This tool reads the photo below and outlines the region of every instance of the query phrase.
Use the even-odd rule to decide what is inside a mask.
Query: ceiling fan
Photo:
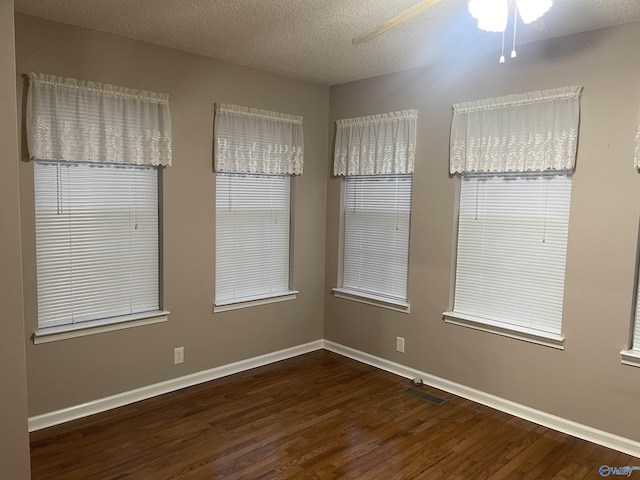
[[[547,12],[553,6],[553,0],[469,0],[469,12],[478,22],[478,28],[486,31],[503,33],[503,53],[499,62],[504,64],[504,36],[507,26],[510,7],[514,8],[514,47],[511,54],[512,58],[516,57],[515,46],[515,28],[518,14],[525,24],[534,22]],[[422,0],[413,6],[365,33],[356,37],[351,41],[354,45],[366,43],[402,23],[429,9],[444,0]]]

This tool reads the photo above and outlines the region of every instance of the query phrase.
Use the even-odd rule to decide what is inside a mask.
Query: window
[[[567,175],[539,174],[499,175],[466,175],[461,181],[454,309],[457,314],[488,322],[498,322],[557,335],[561,334],[562,310],[571,185],[571,177]]]
[[[215,249],[216,253],[214,313],[233,309],[295,298],[297,292],[291,288],[291,231],[290,227],[291,205],[291,175],[302,175],[303,157],[302,117],[234,105],[217,104],[215,121],[216,225]]]
[[[633,321],[632,319],[633,328],[631,334],[631,349],[621,351],[622,363],[635,366],[640,366],[640,278],[637,277],[640,275],[640,268],[637,267],[636,272],[635,308],[633,314]],[[638,117],[634,161],[634,165],[636,169],[640,168],[640,113]],[[638,266],[638,261],[636,263]]]
[[[256,175],[216,173],[216,305],[289,294],[290,194],[290,177],[283,175]]]
[[[443,314],[447,322],[559,348],[563,348],[562,321],[565,265],[570,207],[571,175],[574,166],[577,138],[579,86],[566,88],[454,105],[454,120],[452,126],[451,173],[461,175],[458,220],[455,280],[452,311]]]
[[[168,312],[162,311],[160,293],[159,168],[171,164],[171,129],[167,95],[43,74],[29,74],[29,89],[26,108],[27,136],[30,158],[34,160],[38,313],[38,330],[34,337],[35,343],[56,340],[166,320]]]
[[[635,366],[640,366],[640,282],[638,278],[636,278],[635,307],[633,314],[633,328],[631,334],[631,340],[632,344],[630,349],[621,351],[622,364],[625,364]],[[640,274],[637,268],[636,277]]]
[[[158,173],[155,167],[101,165],[35,161],[35,174],[37,269],[39,327],[43,328],[124,316],[159,310],[158,204],[157,197]]]
[[[400,302],[407,302],[407,282],[412,186],[412,175],[372,176],[350,176],[345,178],[345,201],[342,288],[346,290],[388,298]]]
[[[411,110],[338,121],[335,156],[334,173],[344,177],[344,209],[342,214],[343,230],[340,276],[337,288],[333,289],[335,296],[404,312],[409,312],[408,293],[408,278],[410,225],[417,111]]]
[[[636,169],[640,169],[640,111],[638,115],[637,125],[637,129],[635,139],[634,165]]]

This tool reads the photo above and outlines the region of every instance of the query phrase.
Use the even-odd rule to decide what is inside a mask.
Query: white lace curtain
[[[579,120],[579,102],[582,86],[574,86],[462,103],[453,106],[454,113],[452,122],[450,152],[450,173],[495,172],[562,171],[573,170],[575,165]]]
[[[266,174],[276,175],[281,174],[300,175],[303,171],[304,150],[302,117],[247,107],[223,104],[216,104],[215,109],[214,137],[215,167],[216,172]]]
[[[407,110],[383,114],[339,120],[337,122],[334,159],[334,175],[338,176],[349,175],[380,175],[413,173],[414,169],[417,119],[418,110]]]
[[[171,124],[168,95],[51,75],[30,73],[26,112],[27,139],[30,158],[37,159],[76,162],[86,162],[164,166],[171,165]]]

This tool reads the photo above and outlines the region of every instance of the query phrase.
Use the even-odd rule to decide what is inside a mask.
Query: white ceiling
[[[364,45],[351,45],[351,39],[416,4],[419,0],[46,0],[14,0],[17,12],[94,29],[278,73],[291,77],[332,85],[438,62],[475,52],[495,52],[498,57],[502,35],[479,31],[467,11],[467,0],[445,0],[427,11]],[[554,5],[542,20],[530,25],[518,25],[518,44],[640,20],[640,0],[555,0]]]

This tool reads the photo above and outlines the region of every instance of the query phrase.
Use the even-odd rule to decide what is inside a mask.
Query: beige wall
[[[640,99],[640,58],[635,50],[640,43],[640,22],[520,47],[517,59],[499,66],[496,54],[331,87],[330,120],[411,108],[419,108],[418,137],[414,183],[409,282],[410,315],[325,296],[325,338],[537,409],[640,441],[640,368],[620,365],[620,350],[628,348],[640,206],[640,176],[632,166],[636,120]],[[563,323],[567,347],[562,351],[444,323],[442,313],[450,307],[456,180],[448,176],[448,147],[452,103],[569,85],[584,85],[577,166],[573,183]],[[335,286],[337,276],[339,228],[339,180],[331,179],[328,186],[327,221],[327,260],[325,293]],[[406,336],[406,354],[395,353],[395,336]]]
[[[16,15],[18,100],[24,102],[22,74],[32,71],[62,75],[169,93],[174,131],[174,164],[164,174],[164,300],[172,315],[167,323],[34,346],[29,338],[37,326],[32,163],[20,164],[20,186],[29,414],[36,415],[313,340],[324,338],[541,410],[640,441],[640,417],[635,413],[640,400],[640,369],[621,365],[619,351],[628,347],[640,209],[640,176],[631,168],[637,109],[640,104],[640,59],[632,48],[640,43],[640,25],[636,23],[521,47],[518,59],[500,66],[494,55],[399,73],[334,87],[328,88],[165,48],[25,16]],[[576,84],[584,85],[578,164],[574,177],[567,263],[563,331],[567,338],[564,352],[444,323],[441,314],[450,307],[456,181],[447,172],[451,104],[462,101]],[[211,166],[213,102],[237,103],[304,116],[306,156],[304,176],[295,180],[295,230],[294,287],[301,291],[298,300],[213,315],[211,309],[214,287],[214,179]],[[339,220],[339,179],[328,179],[333,122],[340,118],[406,109],[419,108],[417,163],[414,184],[409,290],[410,315],[334,298],[326,292],[336,285]],[[16,243],[18,200],[2,198],[15,228],[3,243]],[[184,345],[186,362],[178,367],[172,364],[172,348]],[[15,171],[1,192],[15,198]],[[406,354],[395,353],[395,336],[406,337]],[[14,245],[12,267],[19,279],[18,245]],[[20,285],[3,273],[2,281],[15,290]],[[27,156],[22,137],[22,157]]]
[[[328,166],[328,87],[322,86],[115,36],[25,16],[16,15],[16,51],[18,76],[34,71],[169,93],[173,130],[173,164],[163,174],[164,268],[164,306],[172,313],[166,323],[38,345],[26,340],[30,416],[44,413],[218,366],[323,338],[323,308],[326,177]],[[305,148],[304,174],[294,180],[295,228],[293,270],[293,286],[301,292],[296,300],[212,315],[214,288],[214,175],[212,170],[213,102],[225,102],[304,116]],[[33,184],[33,164],[22,161],[20,171],[26,338],[37,328]],[[185,364],[173,366],[173,347],[185,346]],[[19,77],[18,98],[24,102],[23,79]],[[22,139],[22,158],[26,158],[26,148]]]
[[[18,480],[29,478],[29,451],[27,425],[25,356],[22,295],[20,231],[18,175],[17,125],[16,120],[13,0],[0,0],[0,206],[0,304],[2,308],[2,323],[0,341],[0,477]]]

